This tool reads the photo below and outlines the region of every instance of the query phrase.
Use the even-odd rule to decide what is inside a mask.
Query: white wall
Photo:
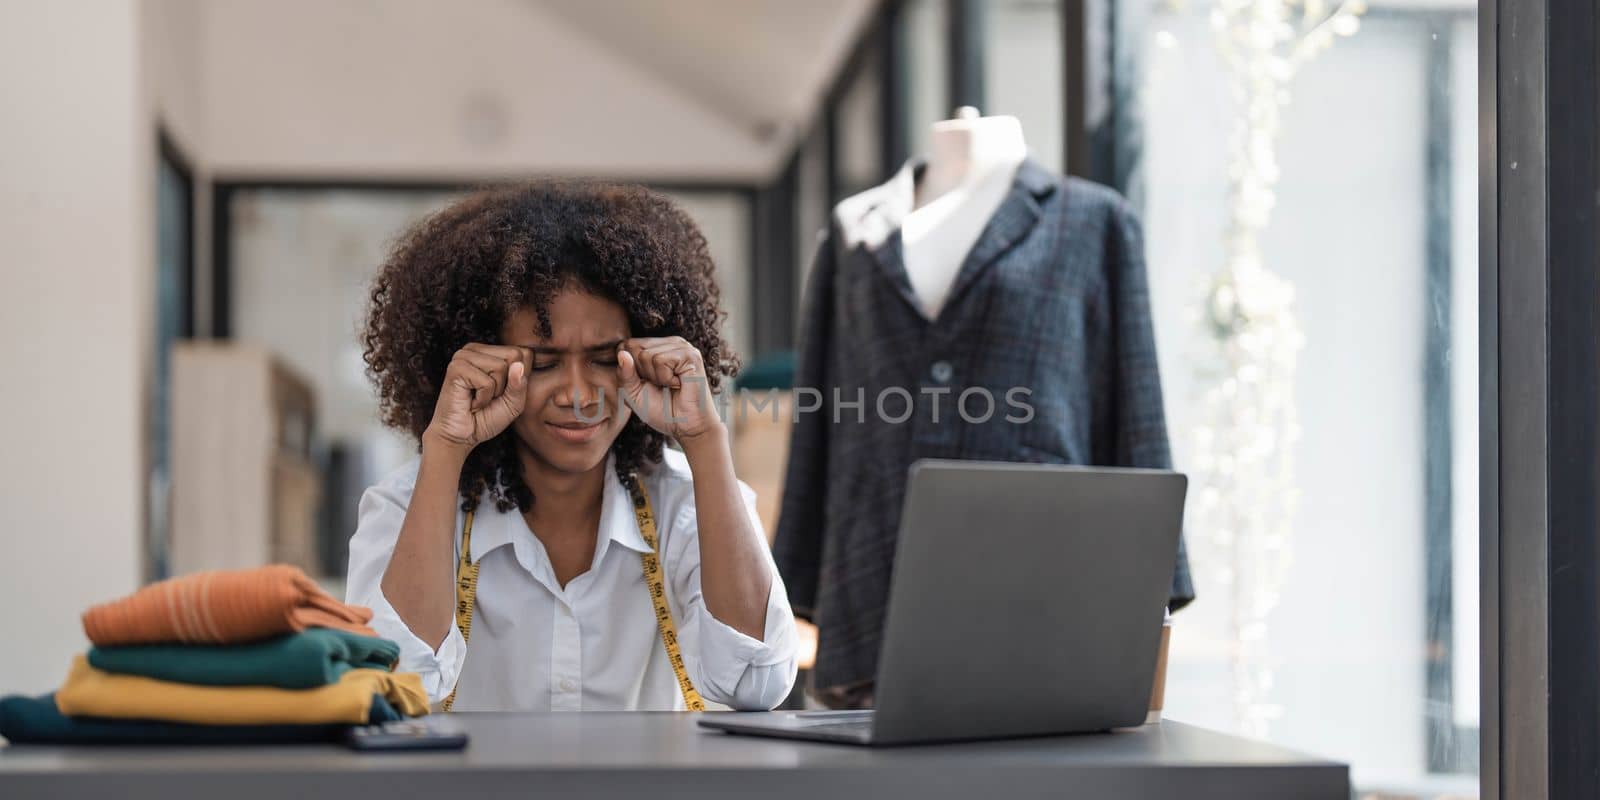
[[[776,167],[781,141],[759,141],[754,132],[723,118],[663,79],[622,58],[538,4],[511,0],[473,0],[469,12],[431,0],[278,0],[214,0],[204,14],[205,111],[208,159],[219,174],[244,174],[498,178],[536,173],[571,173],[662,179],[741,180],[769,174]]]
[[[136,4],[52,0],[0,5],[0,105],[7,121],[0,128],[0,378],[5,448],[0,460],[0,640],[6,643],[0,665],[0,692],[49,690],[59,683],[73,653],[84,645],[77,616],[90,604],[134,589],[141,576],[140,534],[144,518],[142,433],[153,255],[153,131],[140,56],[140,9]]]
[[[140,0],[142,55],[145,83],[159,123],[187,158],[194,162],[203,162],[205,150],[206,107],[203,52],[204,21],[207,5],[205,0]],[[190,165],[198,171],[203,163]]]

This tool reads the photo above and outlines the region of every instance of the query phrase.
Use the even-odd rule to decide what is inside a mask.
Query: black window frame
[[[152,203],[155,210],[155,250],[152,261],[155,270],[162,270],[160,246],[161,229],[160,170],[169,167],[179,182],[177,274],[177,341],[195,338],[196,333],[195,296],[196,261],[194,244],[196,227],[196,182],[193,162],[178,144],[165,124],[158,120],[155,129],[154,167],[152,174]],[[156,367],[156,359],[149,368],[155,372],[140,402],[140,445],[145,485],[141,494],[141,573],[147,582],[167,578],[170,528],[157,531],[153,498],[157,488],[155,474],[160,451],[167,453],[170,482],[171,435],[170,406],[163,410],[169,419],[157,429],[152,425],[159,401],[158,393],[166,390],[156,382],[167,379]],[[152,305],[152,322],[160,325],[159,299],[157,295]],[[152,284],[159,294],[160,277],[152,274]],[[158,337],[152,341],[154,349],[165,346]],[[160,330],[152,327],[152,335]]]
[[[1589,0],[1479,0],[1481,454],[1482,798],[1600,797],[1600,532],[1600,332],[1600,244],[1596,240],[1596,198],[1600,193],[1600,15]]]

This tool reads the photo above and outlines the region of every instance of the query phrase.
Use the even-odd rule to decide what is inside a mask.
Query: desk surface
[[[587,714],[457,714],[473,738],[466,751],[438,753],[358,753],[331,745],[263,747],[83,747],[25,746],[0,749],[0,797],[99,797],[140,798],[219,797],[227,800],[396,797],[481,798],[518,796],[665,797],[743,797],[839,800],[849,797],[1005,797],[1039,795],[1058,797],[1313,798],[1348,800],[1348,771],[1345,765],[1171,721],[1118,733],[883,749],[741,737],[699,729],[690,714]]]

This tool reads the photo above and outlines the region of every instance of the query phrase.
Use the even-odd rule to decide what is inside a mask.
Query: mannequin
[[[963,261],[1010,189],[1016,171],[1028,154],[1019,119],[1009,116],[980,117],[976,108],[965,106],[956,110],[956,118],[932,124],[928,164],[915,188],[913,210],[905,218],[901,231],[907,274],[926,318],[936,318]]]
[[[983,117],[964,107],[954,119],[934,124],[928,156],[903,165],[888,181],[838,201],[808,278],[794,382],[821,395],[812,414],[796,410],[773,550],[796,615],[816,624],[820,635],[811,681],[814,697],[834,708],[871,707],[909,466],[922,458],[1078,464],[1169,469],[1171,465],[1139,224],[1131,206],[1111,189],[1056,173],[1027,156],[1020,123],[1013,117]],[[1195,596],[1181,541],[1169,599],[1175,611]],[[1018,389],[1027,389],[1028,411],[1018,416],[970,400]]]

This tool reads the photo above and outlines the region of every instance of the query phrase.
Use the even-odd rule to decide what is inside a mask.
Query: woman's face
[[[568,288],[553,296],[548,308],[551,335],[548,339],[539,334],[536,313],[528,307],[509,316],[501,331],[501,343],[530,348],[533,356],[525,408],[511,428],[538,460],[558,471],[573,473],[587,472],[603,463],[611,446],[627,422],[632,411],[619,401],[617,346],[631,335],[625,310],[617,303],[577,288]]]

